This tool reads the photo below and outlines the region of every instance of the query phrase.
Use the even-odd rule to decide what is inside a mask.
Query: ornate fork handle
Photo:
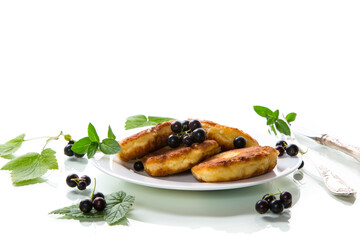
[[[338,139],[330,136],[326,134],[323,134],[319,140],[320,144],[330,147],[343,152],[353,157],[357,160],[360,161],[360,148],[356,146],[348,144],[342,142]]]

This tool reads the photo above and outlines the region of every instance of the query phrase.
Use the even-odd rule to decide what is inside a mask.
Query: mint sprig
[[[266,123],[269,127],[269,133],[273,132],[276,136],[278,131],[283,134],[286,135],[290,136],[291,135],[290,124],[291,122],[295,121],[297,114],[293,112],[290,113],[285,116],[284,119],[279,118],[279,115],[280,111],[278,110],[273,111],[266,107],[262,106],[253,106],[255,112],[260,116],[266,118],[267,122]]]
[[[105,195],[105,199],[107,203],[107,205],[104,211],[97,211],[93,209],[88,213],[83,213],[79,208],[79,204],[75,204],[70,206],[58,209],[51,212],[48,214],[58,214],[64,216],[61,218],[88,221],[98,221],[102,220],[107,222],[110,226],[111,225],[127,224],[126,214],[129,212],[134,203],[135,197],[128,195],[122,191],[118,191],[120,192],[115,192],[108,195]]]
[[[156,125],[165,121],[176,120],[173,118],[166,117],[150,116],[146,117],[145,115],[135,115],[127,118],[125,124],[125,130],[133,129],[135,128],[151,126]]]
[[[121,151],[121,149],[120,144],[116,141],[116,137],[113,132],[110,126],[108,128],[108,137],[104,139],[100,142],[100,139],[94,126],[90,123],[89,122],[88,129],[88,136],[83,138],[82,138],[74,143],[71,149],[72,151],[77,153],[80,154],[84,154],[86,153],[88,158],[92,158],[96,153],[99,150],[105,154],[115,154]]]

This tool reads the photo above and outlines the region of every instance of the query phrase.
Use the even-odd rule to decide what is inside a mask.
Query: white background
[[[77,139],[85,136],[88,122],[92,122],[103,137],[109,123],[120,140],[123,135],[123,127],[126,117],[136,114],[165,116],[183,119],[190,117],[207,119],[237,127],[249,132],[266,132],[265,120],[256,115],[252,108],[255,105],[263,105],[286,114],[293,111],[298,113],[297,124],[337,136],[347,141],[359,145],[359,88],[357,84],[360,77],[360,3],[356,1],[6,1],[0,0],[0,110],[0,144],[24,132],[28,138],[43,136],[56,136],[61,130]],[[359,202],[335,198],[326,192],[321,184],[306,175],[304,187],[292,189],[300,196],[297,207],[292,210],[290,219],[284,215],[266,222],[262,217],[251,211],[235,211],[234,215],[224,216],[219,212],[192,214],[189,208],[166,205],[166,201],[185,201],[185,205],[193,209],[191,198],[196,204],[203,205],[201,193],[162,191],[138,187],[104,175],[90,165],[70,162],[61,153],[64,141],[50,145],[58,150],[59,171],[50,174],[48,183],[24,187],[13,187],[8,172],[0,171],[1,185],[9,199],[1,198],[1,206],[8,209],[1,216],[1,234],[12,232],[16,236],[26,236],[37,226],[44,237],[56,233],[62,240],[66,236],[87,237],[105,235],[109,237],[153,236],[164,237],[198,237],[237,238],[241,236],[267,237],[271,234],[287,233],[294,237],[309,234],[306,227],[314,231],[321,221],[325,222],[322,234],[334,234],[346,229],[341,224],[346,218],[347,232],[355,231],[356,213],[359,209]],[[109,228],[104,224],[87,224],[57,219],[47,215],[49,211],[71,204],[78,199],[65,198],[69,191],[61,181],[69,172],[87,170],[97,176],[106,190],[111,191],[121,188],[138,195],[139,205],[129,218],[130,226]],[[247,202],[241,209],[252,209],[258,193],[261,197],[269,186],[219,193],[207,193],[206,198],[213,197],[211,207],[219,207],[222,201],[226,204]],[[358,183],[359,165],[356,161],[334,153],[337,158],[333,163]],[[24,146],[21,152],[36,151],[42,147],[42,141]],[[156,208],[157,204],[144,204],[145,198],[169,207]],[[286,188],[289,177],[276,183]],[[222,195],[236,196],[227,202]],[[7,160],[0,160],[2,166]]]

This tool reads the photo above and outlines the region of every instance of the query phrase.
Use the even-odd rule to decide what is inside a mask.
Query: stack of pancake
[[[122,161],[128,161],[137,159],[141,159],[143,163],[145,171],[151,176],[157,177],[170,175],[189,170],[190,168],[194,177],[201,182],[219,182],[230,181],[248,178],[266,173],[270,171],[276,166],[277,162],[278,151],[272,147],[266,146],[259,146],[258,142],[248,134],[239,129],[222,125],[206,120],[201,122],[202,128],[206,131],[207,139],[201,143],[194,143],[190,146],[181,146],[174,148],[167,146],[167,138],[172,133],[171,126],[172,121],[167,121],[128,137],[120,141],[121,151],[118,155]],[[246,138],[246,146],[236,150],[232,141],[239,136]]]

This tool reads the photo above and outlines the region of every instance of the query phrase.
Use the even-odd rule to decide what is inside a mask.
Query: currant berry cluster
[[[281,212],[285,209],[290,208],[292,205],[292,194],[289,192],[285,191],[280,193],[272,194],[265,194],[262,199],[256,202],[255,207],[256,211],[261,214],[262,214],[266,213],[270,208],[270,211],[276,214],[282,213]],[[276,199],[275,195],[279,195],[278,194],[280,195],[280,199]]]
[[[73,188],[76,187],[80,190],[85,190],[87,186],[89,186],[91,182],[91,178],[89,176],[85,175],[84,175],[79,178],[77,174],[71,174],[67,176],[66,181],[66,182],[68,186]]]
[[[278,150],[279,154],[279,156],[283,156],[285,152],[290,156],[295,156],[300,152],[304,154],[304,153],[300,151],[298,146],[294,144],[287,145],[289,144],[286,141],[282,140],[281,140],[276,143],[276,150]],[[300,170],[304,165],[304,161],[302,161],[300,166],[299,167]]]
[[[175,133],[170,135],[167,139],[167,145],[173,148],[179,147],[181,143],[188,147],[192,145],[194,143],[201,143],[205,141],[206,137],[206,131],[203,129],[200,121],[196,119],[194,119],[190,121],[189,120],[179,121],[177,120],[171,123],[171,130]]]
[[[94,194],[93,195],[90,199],[85,199],[80,202],[79,207],[82,212],[87,213],[91,211],[92,209],[93,208],[98,211],[103,211],[107,205],[104,194],[100,193],[102,192],[98,192]]]
[[[75,142],[76,141],[70,140],[66,146],[65,146],[64,150],[64,154],[67,156],[71,157],[72,156],[76,156],[74,157],[80,158],[84,157],[85,154],[80,154],[73,152],[71,148],[72,148],[72,147]]]

